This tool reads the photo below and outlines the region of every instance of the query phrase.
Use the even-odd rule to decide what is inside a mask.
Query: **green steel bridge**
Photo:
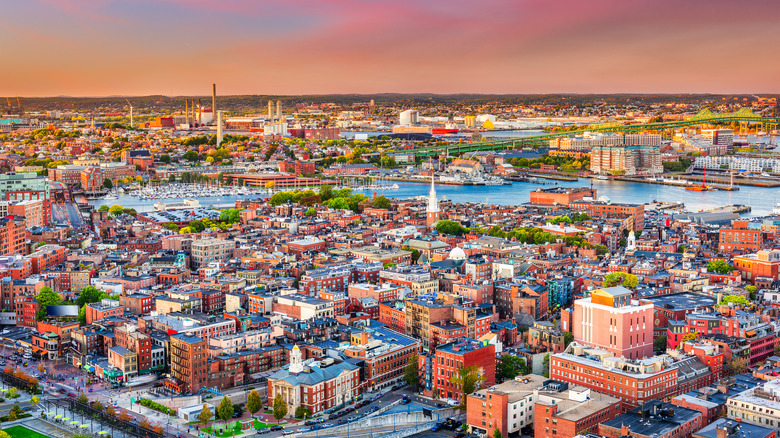
[[[561,132],[553,132],[530,136],[504,139],[494,141],[467,143],[455,143],[408,150],[390,150],[386,153],[413,153],[417,156],[429,156],[438,155],[446,151],[456,154],[477,151],[502,150],[525,146],[534,146],[548,144],[550,140],[568,137],[587,132],[619,132],[623,133],[653,131],[664,131],[693,126],[737,122],[744,127],[751,124],[766,126],[770,129],[776,129],[780,122],[780,117],[763,117],[757,115],[747,108],[743,108],[737,111],[730,113],[715,114],[706,108],[690,118],[682,120],[639,124],[622,124],[618,122],[594,125],[589,125],[580,130]]]

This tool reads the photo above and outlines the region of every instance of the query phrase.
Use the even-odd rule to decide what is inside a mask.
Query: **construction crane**
[[[133,128],[133,107],[131,103],[130,103],[128,99],[126,99],[126,101],[128,104],[130,108],[130,127]]]
[[[12,114],[12,108],[10,99],[7,96],[7,106],[8,104],[7,114],[10,115]]]
[[[17,95],[16,101],[17,99],[18,111],[18,115],[21,117],[23,115],[22,108],[19,97]]]

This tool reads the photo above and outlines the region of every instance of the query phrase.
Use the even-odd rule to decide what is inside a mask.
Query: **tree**
[[[281,393],[277,393],[276,397],[274,398],[273,405],[273,416],[278,422],[287,415],[288,407],[286,401],[282,398]]]
[[[748,285],[743,288],[749,293],[751,301],[756,299],[756,294],[757,290],[756,286],[752,285]]]
[[[304,215],[307,217],[312,217],[316,216],[317,212],[317,211],[314,207],[310,207],[305,211]]]
[[[680,341],[677,348],[682,349],[683,344],[690,341],[696,340],[698,337],[698,333],[694,332],[690,332],[692,333],[688,333],[684,334]]]
[[[665,351],[667,347],[667,336],[665,335],[661,335],[654,339],[653,346],[654,344],[654,349],[658,351]]]
[[[731,273],[734,269],[734,267],[728,263],[722,260],[711,260],[707,265],[707,271],[713,273],[723,274],[727,274]]]
[[[410,356],[410,357],[405,368],[403,379],[404,382],[409,385],[413,388],[416,388],[419,384],[420,379],[419,374],[419,359],[417,354]]]
[[[603,282],[603,287],[610,287],[620,285],[629,289],[636,289],[638,285],[638,279],[636,275],[631,274],[623,272],[614,272],[606,275]]]
[[[256,390],[252,390],[247,397],[247,409],[253,417],[255,413],[262,409],[263,404],[262,403],[262,398]]]
[[[7,397],[10,398],[17,398],[18,394],[18,389],[15,387],[11,387],[7,392]]]
[[[502,434],[499,429],[496,428],[492,436],[494,437],[492,438],[503,438]]]
[[[123,411],[118,414],[118,418],[122,421],[126,422],[130,421],[131,418],[130,415],[126,412]]]
[[[543,370],[542,375],[545,377],[549,378],[549,372],[550,372],[549,368],[550,355],[546,354],[543,360],[542,365]]]
[[[47,315],[47,306],[52,305],[60,305],[63,301],[62,297],[58,293],[54,292],[51,288],[47,286],[42,288],[37,295],[36,299],[40,306],[40,308],[36,316],[38,321],[44,320]]]
[[[484,377],[482,376],[479,368],[475,366],[461,367],[450,379],[450,382],[454,384],[459,389],[464,393],[462,408],[465,409],[468,395],[474,392],[478,384],[484,381]]]
[[[164,430],[162,426],[158,424],[153,427],[153,431],[154,431],[159,434],[164,435]]]
[[[176,176],[175,174],[171,174],[170,176],[169,174],[168,182],[172,183],[176,182]]]
[[[39,363],[37,367],[37,368],[40,373],[45,373],[46,369],[43,363]]]
[[[171,157],[167,154],[161,154],[159,158],[160,161],[167,164],[170,164],[171,160]]]
[[[519,375],[526,375],[529,371],[527,366],[525,360],[515,355],[508,354],[501,357],[497,369],[497,378],[501,380],[510,380]]]
[[[86,286],[80,290],[79,295],[77,298],[76,303],[78,306],[82,306],[85,304],[94,303],[99,301],[103,298],[107,297],[107,294],[93,286]]]
[[[113,188],[113,183],[109,178],[105,178],[102,185],[104,188],[109,189],[109,190]]]
[[[301,419],[311,418],[312,413],[310,409],[305,406],[301,405],[297,407],[295,413],[295,417]]]
[[[454,221],[448,220],[442,220],[437,223],[436,229],[438,233],[442,234],[460,236],[466,233],[468,230],[459,223]]]
[[[80,393],[77,399],[77,402],[84,404],[89,404],[89,401],[87,397],[84,393]]]
[[[96,401],[91,404],[91,406],[92,408],[97,410],[99,411],[103,411],[104,407],[102,403],[100,401]]]
[[[203,407],[197,418],[201,426],[206,426],[213,415],[207,404],[204,403]]]
[[[564,331],[563,333],[564,337],[564,346],[567,347],[574,341],[574,334],[568,331]]]
[[[146,429],[151,429],[151,425],[148,421],[147,418],[142,418],[142,419],[139,424],[140,427]]]
[[[730,361],[726,362],[725,367],[727,374],[730,376],[741,374],[747,371],[748,367],[746,361],[742,357],[734,356]]]
[[[384,195],[380,195],[373,200],[373,207],[383,209],[390,209],[392,204],[390,200],[386,197]]]
[[[98,209],[98,211],[103,212],[108,212],[109,210],[109,206],[107,205],[101,205]]]
[[[123,211],[123,207],[120,205],[111,205],[109,208],[109,214],[112,216],[116,216],[121,215]]]
[[[116,416],[116,413],[113,407],[111,406],[107,406],[105,412],[107,415],[112,416]]]
[[[233,405],[230,399],[225,395],[218,405],[216,412],[218,417],[224,421],[226,421],[231,418],[234,413]]]
[[[31,406],[36,406],[40,402],[40,398],[37,396],[32,396],[29,402]]]
[[[0,438],[11,438],[11,437],[7,432],[3,431],[0,430]]]
[[[737,307],[742,307],[748,304],[748,300],[744,296],[738,295],[726,295],[723,299],[719,304],[721,305],[728,306],[732,304]]]
[[[199,160],[199,157],[198,153],[194,150],[189,150],[183,154],[182,157],[186,160],[191,162],[195,162]]]
[[[8,416],[8,421],[14,421],[18,419],[22,414],[22,410],[18,404],[14,404],[10,410]]]

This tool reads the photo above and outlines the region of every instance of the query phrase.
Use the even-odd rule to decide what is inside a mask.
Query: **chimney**
[[[268,102],[268,121],[271,122],[272,122],[274,117],[273,112],[273,102],[274,101],[270,100]]]
[[[280,121],[282,118],[281,100],[277,100],[276,107],[277,117]]]
[[[728,436],[728,431],[725,425],[721,425],[716,428],[716,438],[727,438]]]
[[[201,125],[202,123],[202,107],[201,100],[199,97],[198,102],[198,124]]]
[[[213,84],[212,89],[212,114],[215,119],[217,115],[216,110],[216,84]]]
[[[627,425],[621,425],[621,437],[630,436],[630,427]],[[719,436],[718,438],[720,438]]]
[[[185,118],[189,119],[189,101],[186,97],[185,100]]]

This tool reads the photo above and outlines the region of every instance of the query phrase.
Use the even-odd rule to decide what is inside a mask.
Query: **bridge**
[[[534,146],[546,144],[553,139],[569,137],[587,132],[619,132],[623,133],[651,131],[662,131],[693,126],[737,122],[745,126],[752,124],[767,126],[770,130],[780,125],[780,117],[765,117],[757,115],[746,107],[734,112],[717,114],[705,109],[693,116],[683,120],[636,124],[618,122],[593,125],[588,125],[579,130],[560,132],[553,132],[530,136],[505,139],[493,141],[466,143],[457,143],[433,146],[408,150],[388,150],[387,154],[400,153],[413,153],[417,156],[429,156],[438,155],[446,151],[456,154],[468,152],[511,149],[524,146]]]

